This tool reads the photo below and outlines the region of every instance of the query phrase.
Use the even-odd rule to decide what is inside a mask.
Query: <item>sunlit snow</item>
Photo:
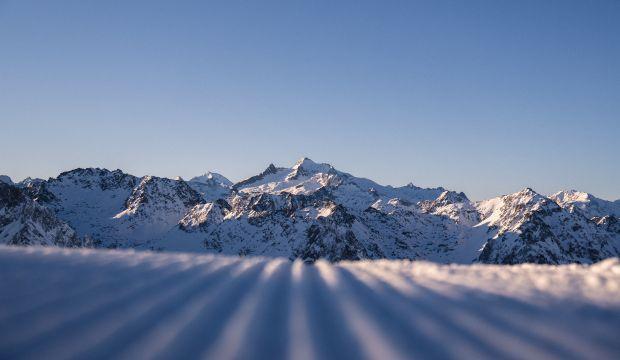
[[[0,358],[89,358],[181,358],[196,357],[219,358],[363,358],[388,359],[411,358],[577,358],[606,359],[617,358],[620,353],[620,262],[613,258],[590,266],[576,265],[449,265],[401,260],[389,260],[331,263],[323,261],[310,265],[283,259],[245,258],[210,255],[46,248],[0,247]]]

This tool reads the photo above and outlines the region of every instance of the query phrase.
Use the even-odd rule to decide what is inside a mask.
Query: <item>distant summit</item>
[[[14,184],[10,177],[5,175],[0,175],[0,182],[10,185],[12,185]]]

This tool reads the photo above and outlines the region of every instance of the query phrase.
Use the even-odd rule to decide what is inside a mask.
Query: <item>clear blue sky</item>
[[[189,177],[213,169],[236,181],[259,172],[271,162],[287,167],[303,156],[332,164],[338,169],[393,185],[441,186],[464,191],[475,200],[530,187],[547,194],[563,188],[576,188],[609,199],[620,199],[620,1],[340,1],[56,1],[0,0],[0,171],[18,180],[26,176],[49,177],[71,168],[93,166],[123,169],[131,173]]]

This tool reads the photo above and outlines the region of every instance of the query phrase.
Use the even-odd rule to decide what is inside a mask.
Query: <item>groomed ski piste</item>
[[[467,358],[619,359],[620,354],[620,262],[614,258],[592,265],[443,265],[427,262],[392,260],[308,264],[281,259],[107,250],[74,250],[55,248],[0,247],[0,359],[38,358],[55,359],[72,358],[93,359],[102,358],[135,359],[141,358],[280,359],[354,359]]]

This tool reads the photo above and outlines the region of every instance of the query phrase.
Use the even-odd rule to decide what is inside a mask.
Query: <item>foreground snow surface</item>
[[[331,264],[320,261],[312,265],[280,259],[228,257],[209,255],[45,248],[0,247],[0,358],[196,358],[364,358],[387,359],[412,358],[595,358],[620,358],[620,262],[614,258],[591,266],[570,265],[562,266],[529,265],[507,266],[485,265],[439,265],[434,263],[386,260]]]

